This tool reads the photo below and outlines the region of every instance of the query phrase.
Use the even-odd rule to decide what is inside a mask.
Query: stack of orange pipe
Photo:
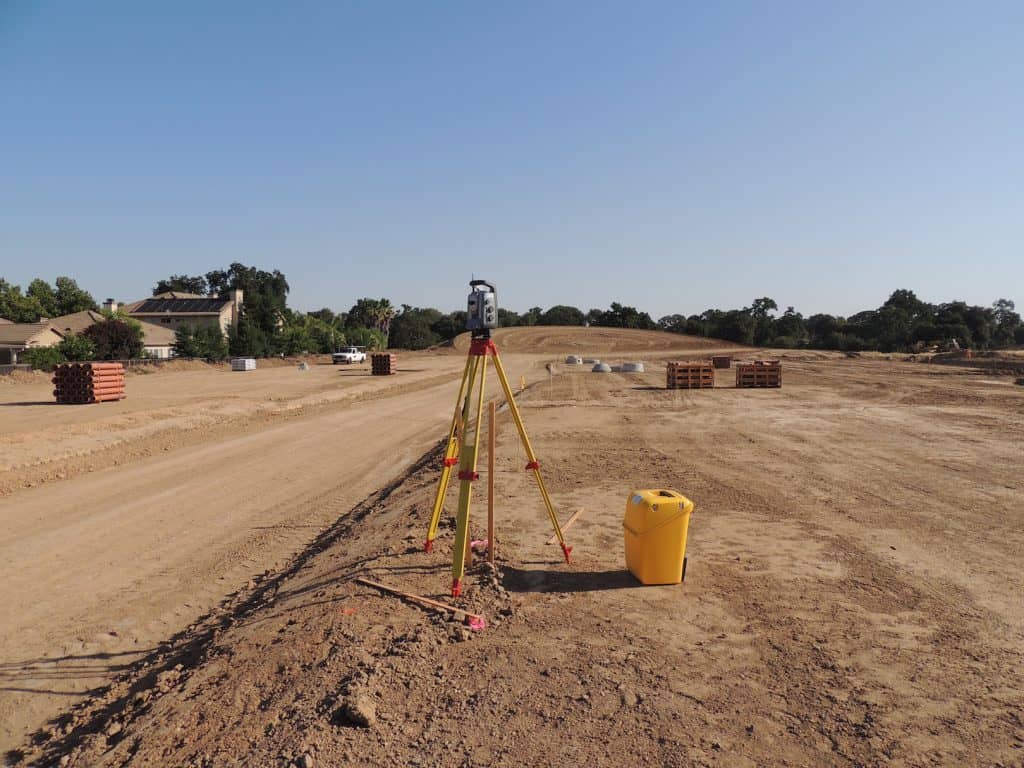
[[[125,384],[124,369],[122,363],[69,363],[57,366],[52,380],[55,386],[54,394],[58,403],[81,404],[120,400],[125,398]]]

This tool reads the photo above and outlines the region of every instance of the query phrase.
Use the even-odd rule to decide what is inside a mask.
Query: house
[[[0,364],[18,364],[18,355],[28,349],[53,346],[61,342],[62,336],[45,322],[38,323],[0,323]]]
[[[175,331],[164,325],[158,325],[149,322],[139,321],[143,331],[143,339],[144,349],[148,356],[165,359],[170,357],[175,339]],[[82,333],[93,324],[104,319],[104,315],[91,309],[59,317],[48,321],[49,325],[62,336],[72,333],[78,335]]]
[[[241,314],[243,299],[243,290],[234,288],[228,297],[207,297],[177,292],[167,292],[156,296],[126,305],[122,309],[129,316],[137,320],[170,329],[172,332],[184,325],[196,327],[213,325],[219,327],[226,336],[230,328],[237,327]],[[110,311],[117,311],[119,305],[112,299],[107,299],[103,306]]]

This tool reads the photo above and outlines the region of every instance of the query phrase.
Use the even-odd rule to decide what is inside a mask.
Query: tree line
[[[947,345],[985,349],[1024,344],[1024,326],[1012,300],[1000,299],[987,308],[960,301],[934,304],[920,300],[913,291],[895,290],[881,306],[845,317],[821,313],[805,316],[789,306],[780,314],[777,302],[765,296],[739,309],[708,309],[697,315],[670,314],[657,319],[634,307],[612,302],[609,308],[583,310],[573,306],[533,307],[522,313],[499,307],[500,326],[586,326],[649,329],[714,338],[746,345],[841,350],[912,351]],[[380,348],[422,349],[449,341],[465,330],[465,311],[447,311],[404,304],[398,309],[386,298],[359,298],[346,312],[325,308],[305,313],[288,308],[289,283],[280,270],[267,271],[238,263],[197,276],[173,275],[154,284],[152,295],[173,291],[204,296],[228,296],[235,288],[244,291],[240,322],[225,336],[217,326],[182,326],[177,330],[174,348],[178,356],[219,360],[231,356],[259,357],[333,352],[346,345]],[[32,322],[97,307],[93,297],[70,278],[61,276],[52,285],[41,279],[32,280],[25,292],[0,277],[0,316],[15,322]],[[56,350],[66,360],[134,358],[143,355],[142,326],[121,312],[108,316],[78,337],[67,337]]]

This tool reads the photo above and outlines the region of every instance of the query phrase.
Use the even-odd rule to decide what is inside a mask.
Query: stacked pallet
[[[779,360],[759,360],[752,363],[736,364],[736,388],[751,388],[782,387],[782,368]]]
[[[714,387],[714,368],[706,362],[669,362],[667,366],[667,389],[676,389],[710,388]]]
[[[372,375],[391,375],[397,373],[397,358],[395,354],[391,353],[375,353],[371,355],[371,367]]]
[[[122,363],[69,363],[56,366],[52,381],[55,386],[54,394],[57,403],[70,404],[84,404],[125,399],[125,384],[124,369]]]
[[[712,364],[715,369],[729,369],[731,366],[732,357],[728,355],[724,355],[720,356],[712,356]]]
[[[253,358],[231,358],[231,371],[249,371],[256,370],[256,360]]]

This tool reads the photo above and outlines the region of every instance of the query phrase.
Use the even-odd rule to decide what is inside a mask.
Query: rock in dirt
[[[296,759],[295,764],[298,768],[313,768],[315,763],[314,764],[314,759],[311,755],[307,753]]]
[[[370,698],[364,695],[357,695],[350,698],[336,711],[333,719],[335,724],[353,726],[364,728],[373,728],[377,722],[376,706]]]
[[[620,691],[620,697],[622,704],[625,708],[633,708],[637,706],[640,700],[638,695],[630,689],[625,688]]]

